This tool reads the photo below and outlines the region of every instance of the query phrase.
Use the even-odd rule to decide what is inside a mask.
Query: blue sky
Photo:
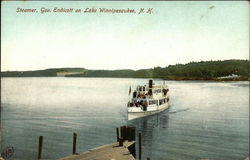
[[[192,61],[209,60],[240,59],[249,59],[249,3],[246,1],[237,2],[225,1],[193,1],[182,2],[178,1],[136,2],[129,1],[115,2],[102,1],[96,2],[87,1],[65,2],[51,2],[41,1],[37,2],[23,1],[2,1],[2,16],[1,21],[2,25],[1,44],[1,71],[14,70],[31,70],[61,67],[83,67],[89,69],[137,69],[150,68],[158,66],[164,67],[170,64],[185,63]],[[153,8],[153,14],[124,14],[98,13],[49,13],[41,14],[39,10],[43,7],[50,9],[57,7],[80,9],[90,8],[127,9],[127,8],[134,9],[138,12],[140,8]],[[38,10],[38,13],[16,13],[17,8],[33,8]]]

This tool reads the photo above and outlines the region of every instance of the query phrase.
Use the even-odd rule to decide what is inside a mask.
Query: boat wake
[[[187,109],[182,109],[174,111],[169,111],[170,114],[173,114],[181,112],[190,110],[190,108],[185,108]]]
[[[119,111],[119,115],[120,114],[123,119],[124,117],[124,120],[127,120],[127,112],[124,112],[124,110],[120,110],[122,111]]]

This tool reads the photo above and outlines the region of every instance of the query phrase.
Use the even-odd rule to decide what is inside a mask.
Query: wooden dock
[[[60,160],[135,160],[136,155],[135,142],[135,127],[121,126],[123,127],[117,128],[116,127],[117,140],[116,142],[98,147],[93,149],[89,149],[88,151],[79,153],[76,152],[76,143],[77,135],[75,132],[73,135],[73,148],[72,155],[59,159]],[[39,147],[39,151],[38,158],[39,160],[41,157],[41,147]],[[39,139],[39,146],[42,146],[42,140],[44,138]],[[140,153],[139,155],[141,158]]]
[[[116,142],[98,147],[93,149],[90,149],[87,151],[79,153],[76,150],[77,137],[77,133],[73,133],[73,144],[72,155],[59,159],[60,160],[135,160],[136,156],[135,127],[123,126],[119,128],[116,128]],[[38,160],[42,160],[43,136],[39,136],[38,149],[38,154],[37,158]],[[141,148],[139,145],[139,155],[139,160],[141,160]],[[141,138],[139,133],[139,144],[140,145]]]
[[[130,141],[132,142],[126,141],[124,141],[122,146],[119,146],[119,142],[116,142],[114,143],[101,146],[100,147],[88,150],[88,151],[73,155],[60,159],[61,160],[135,160],[134,156],[131,154],[128,148],[134,144],[136,142],[134,141]]]

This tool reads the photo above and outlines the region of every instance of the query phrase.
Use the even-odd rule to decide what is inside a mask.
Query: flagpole
[[[128,99],[128,105],[126,109],[127,113],[127,126],[128,124],[128,108],[130,104],[130,96],[131,90],[131,86],[130,84],[128,97],[129,101]]]

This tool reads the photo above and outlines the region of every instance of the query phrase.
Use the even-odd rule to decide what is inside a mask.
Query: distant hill
[[[156,68],[152,69],[153,77],[158,78],[172,79],[181,78],[185,79],[186,78],[191,78],[196,79],[194,78],[203,79],[209,79],[218,77],[227,76],[233,74],[240,75],[238,76],[245,77],[249,77],[249,60],[226,60],[222,61],[211,61],[191,62],[186,64],[182,64],[170,65],[164,68],[158,67],[154,67]]]
[[[1,77],[52,77],[61,76],[60,73],[72,73],[70,74],[79,73],[83,73],[87,70],[84,68],[55,68],[53,69],[38,70],[34,71],[11,71],[1,72]]]
[[[66,77],[80,77],[78,76],[85,77],[113,77],[128,78],[132,78],[134,76],[134,72],[136,71],[132,70],[126,69],[128,70],[88,70],[84,73],[79,75],[80,74],[70,75]]]
[[[134,70],[127,69],[125,70],[90,70],[83,68],[59,68],[42,70],[32,71],[17,71],[1,72],[1,77],[53,77],[57,76],[74,77],[109,77],[132,78],[158,78],[178,80],[187,79],[207,79],[207,80],[230,75],[232,74],[239,75],[241,79],[246,80],[249,76],[249,60],[225,60],[223,61],[209,61],[191,62],[186,64],[182,64],[170,65],[166,67],[157,67],[148,69]]]

